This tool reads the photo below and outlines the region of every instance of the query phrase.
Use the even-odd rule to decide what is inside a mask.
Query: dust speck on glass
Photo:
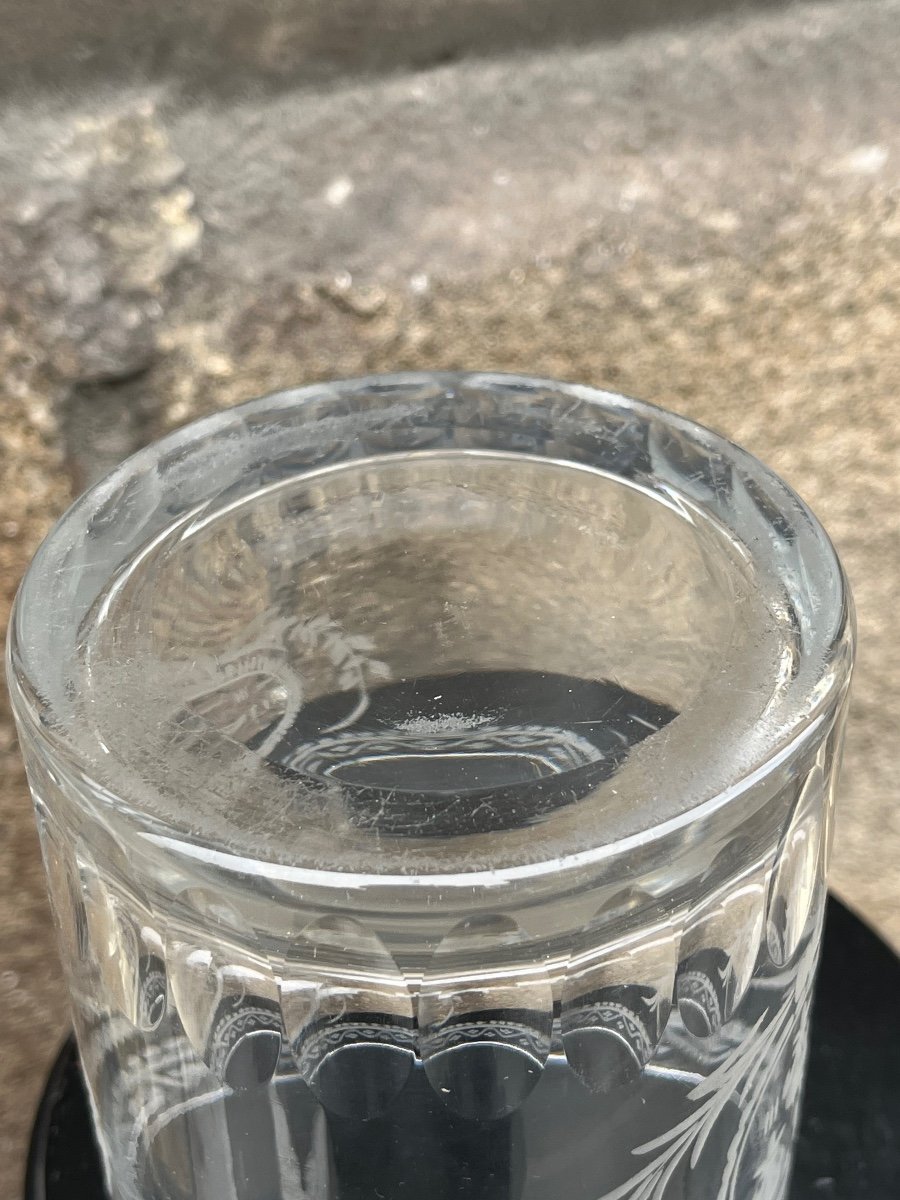
[[[758,461],[712,433],[654,407],[582,387],[507,375],[380,376],[277,394],[192,425],[127,461],[72,508],[41,548],[20,590],[11,631],[9,672],[86,1075],[112,1197],[122,1200],[783,1200],[799,1107],[853,638],[849,591],[828,539],[803,503]]]

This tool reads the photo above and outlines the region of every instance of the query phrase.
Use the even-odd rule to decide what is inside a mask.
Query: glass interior
[[[427,451],[353,461],[280,482],[171,528],[115,580],[92,611],[81,654],[96,736],[120,759],[138,745],[150,714],[155,728],[207,733],[260,759],[294,795],[298,817],[313,804],[336,862],[343,847],[364,848],[364,833],[410,839],[465,839],[555,825],[563,839],[582,821],[593,839],[656,819],[648,780],[661,758],[667,769],[700,738],[732,756],[772,699],[796,646],[795,627],[770,607],[745,548],[716,522],[658,493],[584,465],[506,453]],[[187,814],[193,834],[220,844],[266,825],[266,816],[245,803],[235,819],[199,803]],[[179,814],[167,810],[155,813],[174,826]],[[590,813],[572,813],[589,798]]]

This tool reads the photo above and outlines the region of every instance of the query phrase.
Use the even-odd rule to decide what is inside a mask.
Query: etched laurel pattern
[[[603,759],[602,751],[589,741],[561,728],[536,725],[522,725],[510,729],[480,728],[473,734],[473,723],[462,718],[460,728],[430,728],[421,720],[414,729],[386,730],[375,733],[347,733],[298,747],[288,762],[293,769],[323,772],[334,763],[368,754],[408,753],[412,744],[418,754],[463,752],[469,755],[500,753],[518,750],[539,754],[559,773]],[[349,718],[340,724],[349,724]]]
[[[431,1053],[477,1042],[500,1043],[518,1048],[542,1062],[546,1055],[546,1039],[539,1030],[532,1030],[521,1024],[500,1020],[481,1019],[474,1021],[446,1025],[421,1040]]]
[[[268,1004],[261,1000],[251,1001],[243,996],[229,998],[221,1004],[209,1037],[211,1064],[214,1070],[220,1069],[230,1053],[243,1037],[254,1032],[271,1031],[280,1034],[280,1014],[276,1005]]]
[[[794,1120],[799,1110],[809,1045],[809,1027],[811,1015],[811,993],[814,980],[816,959],[812,956],[808,976],[804,982],[806,999],[797,1001],[793,1041],[788,1040],[785,1046],[788,1056],[788,1063],[781,1062],[784,1071],[779,1102],[757,1106],[760,1110],[760,1140],[762,1154],[754,1169],[754,1180],[757,1190],[758,1200],[781,1200],[792,1162]],[[800,995],[800,987],[796,986],[795,996]]]
[[[771,1142],[754,1169],[758,1200],[780,1200],[791,1157],[792,1125],[803,1084],[807,1031],[817,956],[817,939],[813,937],[789,972],[793,977],[778,1010],[766,1009],[719,1065],[690,1091],[688,1099],[697,1106],[687,1118],[657,1138],[633,1149],[634,1157],[649,1160],[622,1185],[602,1195],[598,1200],[664,1200],[669,1182],[685,1164],[693,1171],[720,1117],[730,1105],[738,1106],[738,1127],[728,1149],[717,1192],[718,1200],[740,1200],[737,1188],[750,1151],[767,1136]]]
[[[198,664],[198,675],[205,665],[207,678],[199,689],[187,699],[186,708],[206,723],[229,736],[243,742],[248,742],[266,730],[279,731],[295,717],[303,701],[302,684],[288,668],[283,650],[279,647],[257,647],[229,657],[222,656],[216,663]],[[215,682],[219,676],[224,677],[224,682]]]
[[[150,598],[150,622],[158,651],[168,660],[193,660],[201,648],[211,655],[222,653],[243,639],[245,630],[264,619],[270,598],[266,569],[252,547],[234,527],[226,527],[203,538],[186,542],[181,555],[170,568],[161,570]]]
[[[321,652],[327,656],[335,672],[337,690],[356,694],[357,700],[353,709],[347,716],[322,732],[333,733],[353,723],[364,713],[369,703],[368,692],[370,680],[386,680],[391,674],[389,665],[371,656],[376,646],[373,639],[366,635],[349,634],[334,620],[325,613],[316,617],[291,620],[284,631],[284,641],[290,652]]]
[[[415,1040],[411,1025],[407,1029],[397,1017],[388,1022],[361,1019],[357,1021],[351,1017],[342,1022],[306,1031],[295,1045],[294,1052],[301,1076],[310,1079],[326,1057],[337,1050],[363,1043],[373,1044],[378,1043],[396,1047],[413,1053],[415,1049]]]
[[[567,1025],[569,1034],[579,1030],[600,1028],[619,1035],[634,1052],[637,1060],[642,1065],[648,1061],[653,1051],[653,1041],[646,1022],[640,1018],[637,1012],[623,1003],[610,999],[604,999],[587,1005],[568,1014]],[[641,999],[649,1020],[656,1021],[659,1005],[658,996]]]
[[[325,614],[310,618],[295,618],[270,624],[266,631],[267,644],[253,637],[253,627],[243,631],[251,644],[230,655],[220,655],[193,663],[194,675],[208,678],[187,700],[187,708],[212,726],[241,741],[249,741],[265,732],[266,736],[257,749],[262,756],[270,752],[290,726],[306,701],[303,673],[295,660],[319,654],[329,665],[336,690],[348,693],[352,700],[348,715],[323,732],[334,733],[355,721],[367,708],[370,682],[390,677],[388,665],[370,656],[375,644],[368,636],[349,634]]]
[[[150,1033],[157,1028],[165,1015],[167,1004],[167,985],[164,959],[155,955],[147,955],[140,962],[139,987],[137,1005],[137,1026],[141,1029]]]

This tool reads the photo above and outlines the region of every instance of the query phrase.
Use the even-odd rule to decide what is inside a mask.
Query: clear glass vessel
[[[202,420],[137,454],[73,505],[37,553],[16,602],[8,668],[94,1116],[113,1200],[780,1200],[785,1194],[803,1077],[811,988],[818,953],[835,781],[852,656],[852,603],[830,541],[802,501],[754,458],[705,429],[648,405],[578,386],[498,374],[375,377],[284,392]]]

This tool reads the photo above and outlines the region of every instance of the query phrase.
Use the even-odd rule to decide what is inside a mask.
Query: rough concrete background
[[[471,56],[506,55],[527,48],[583,44],[586,40],[618,38],[636,30],[676,21],[682,24],[748,6],[748,0],[527,0],[181,0],[176,4],[159,4],[154,0],[118,0],[114,3],[79,0],[4,0],[0,90],[109,80],[126,81],[176,78],[179,85],[235,95],[337,78],[350,71],[370,74],[397,69],[426,68]],[[783,7],[790,0],[749,0],[750,4]]]
[[[411,70],[424,60],[401,46],[369,51],[359,39],[374,36],[354,4],[340,4],[328,82],[315,82],[301,51],[318,43],[288,40],[278,86],[255,86],[267,72],[220,48],[231,85],[208,79],[209,46],[191,76],[183,45],[123,82],[104,72],[112,43],[100,38],[63,87],[40,87],[23,55],[32,8],[7,0],[22,34],[0,50],[6,94],[0,109],[0,621],[37,540],[69,495],[151,436],[213,408],[298,381],[407,367],[506,368],[586,381],[656,400],[716,426],[766,459],[810,501],[834,537],[856,588],[861,644],[833,878],[836,889],[900,947],[900,818],[891,789],[898,765],[900,647],[891,619],[900,570],[900,412],[900,72],[899,0],[763,7],[603,40],[608,28],[537,54],[519,32],[541,10],[490,0],[462,11],[519,13],[508,39],[485,37],[480,56]],[[5,699],[0,702],[0,963],[2,1094],[0,1098],[0,1195],[15,1196],[32,1104],[66,1018],[29,809]],[[324,19],[325,5],[265,7],[263,44],[281,46],[278,20]],[[401,0],[384,0],[385,41],[399,19]],[[382,74],[339,73],[362,64]]]

